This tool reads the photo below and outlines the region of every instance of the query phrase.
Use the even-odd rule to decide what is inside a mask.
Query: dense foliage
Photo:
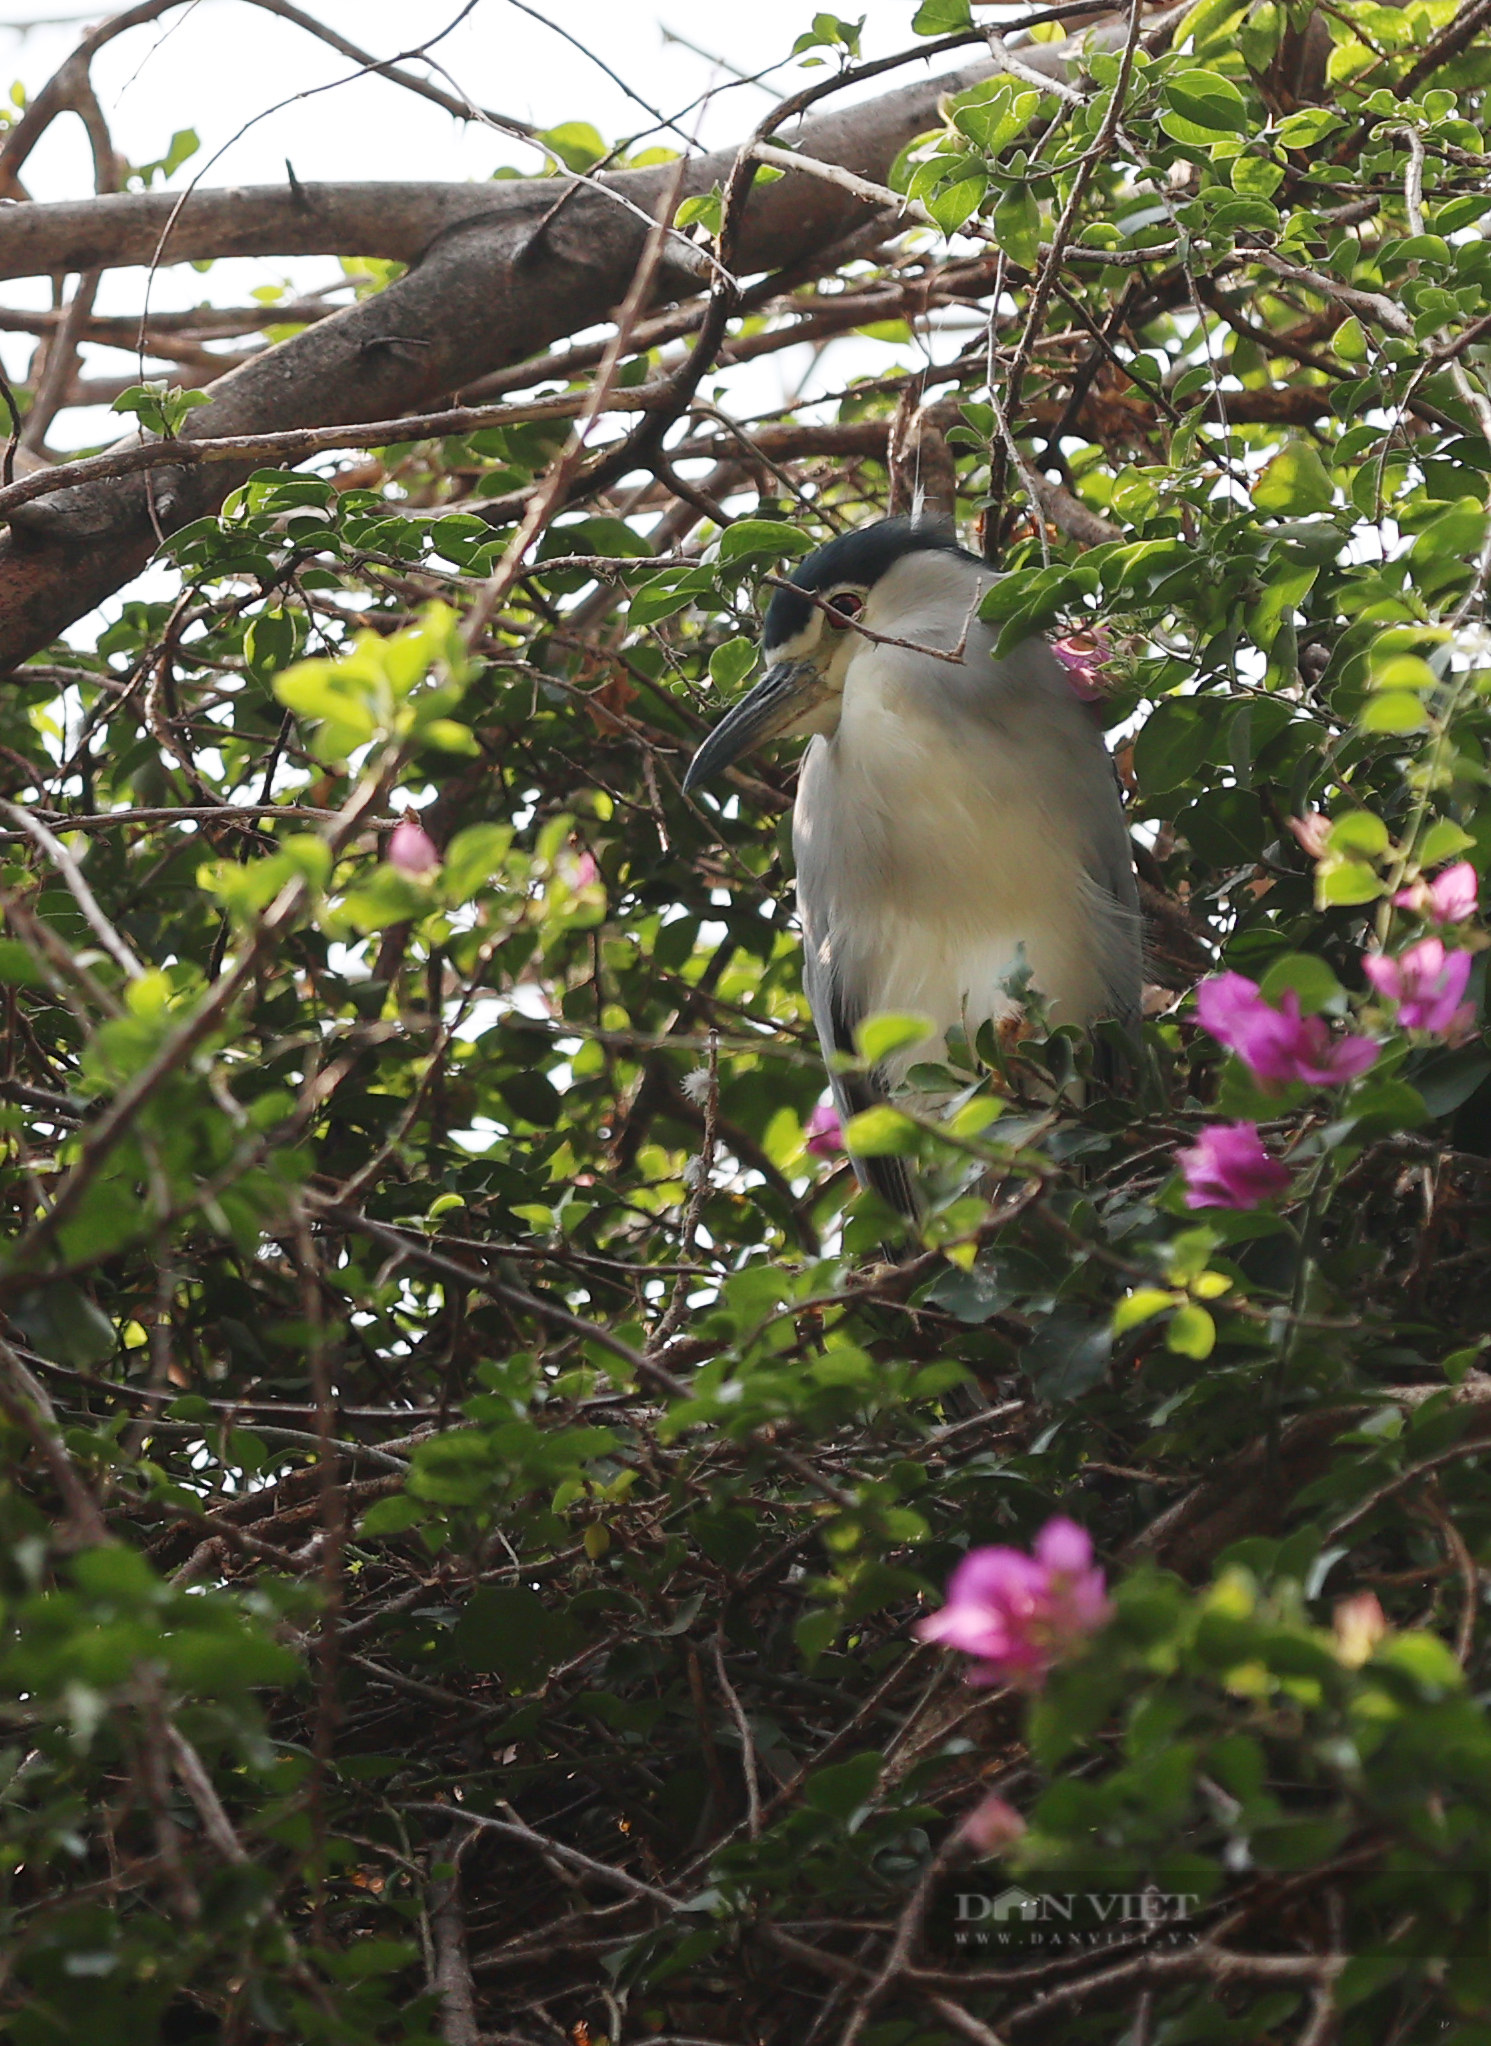
[[[1491,2040],[1486,1447],[1491,1440],[1491,1054],[1462,1001],[1480,1002],[1485,926],[1421,879],[1491,863],[1490,247],[1481,6],[1201,2],[1191,13],[1109,22],[1084,58],[1041,26],[899,161],[859,250],[659,316],[642,281],[615,337],[510,371],[503,421],[260,473],[161,548],[174,589],[12,674],[0,702],[6,1043],[0,1815],[0,2030],[29,2046],[75,2041],[934,2042]],[[679,792],[692,745],[753,669],[755,620],[784,562],[922,488],[1007,572],[991,600],[1005,636],[1108,634],[1100,702],[1127,793],[1151,935],[1147,1041],[1114,1090],[1058,1091],[1093,1055],[1071,1032],[956,1047],[951,1121],[880,1110],[859,1143],[916,1152],[930,1208],[915,1235],[803,1142],[824,1079],[800,990],[786,835],[791,748],[738,774],[721,805]],[[1096,1543],[1113,1616],[1038,1688],[968,1688],[962,1656],[911,1633],[972,1545],[1027,1545],[1059,1513]],[[1032,1890],[1187,1895],[1186,1937],[1143,1916],[1062,1950],[958,1947],[957,1895]],[[843,334],[844,384],[827,399],[749,417],[731,366]],[[1201,1028],[1190,990],[1218,971],[1242,977],[1300,1028],[1270,1066],[1246,988]],[[1188,1208],[1176,1154],[1235,1124],[1243,1147],[1213,1162],[1242,1205]],[[816,15],[803,42],[823,98],[856,78],[855,25]],[[1448,1002],[1392,961],[1425,941],[1476,957]],[[744,175],[687,214],[728,261]],[[917,35],[976,44],[966,0],[926,0]],[[407,806],[439,849],[439,865],[385,855]],[[556,180],[603,148],[574,123],[553,140]],[[128,405],[173,432],[182,402],[136,389]]]

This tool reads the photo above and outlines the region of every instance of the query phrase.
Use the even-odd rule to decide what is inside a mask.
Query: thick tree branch
[[[188,422],[184,439],[386,419],[410,413],[609,315],[627,293],[646,235],[643,213],[656,206],[674,165],[610,175],[604,185],[630,202],[624,207],[593,186],[578,187],[553,222],[554,182],[515,181],[498,187],[334,186],[287,191],[192,195],[172,231],[164,257],[362,248],[415,261],[415,269],[377,296],[333,315],[219,380],[211,407]],[[154,549],[157,535],[211,512],[250,467],[226,463],[70,489],[17,513],[0,555],[0,667],[14,667],[139,571]],[[0,273],[90,267],[88,249],[103,263],[150,260],[174,203],[145,193],[61,208],[16,207],[0,223]],[[988,74],[984,61],[804,122],[791,139],[808,153],[880,183],[904,144],[936,121],[939,98]],[[791,174],[751,193],[742,217],[735,267],[752,273],[806,262],[863,224],[865,202],[819,177]],[[655,301],[697,289],[698,277],[674,241],[660,270]],[[729,176],[735,152],[700,156],[686,167],[684,191],[706,191]]]

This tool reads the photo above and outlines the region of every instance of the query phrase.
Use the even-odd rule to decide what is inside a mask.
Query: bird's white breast
[[[1102,1011],[1105,997],[1090,929],[1089,883],[1083,870],[1080,823],[1052,806],[1072,784],[1058,729],[1038,716],[955,724],[927,703],[940,678],[895,649],[868,645],[850,666],[837,733],[815,741],[804,767],[796,824],[800,873],[819,899],[819,942],[835,952],[834,975],[858,993],[862,1012],[907,1011],[928,1014],[941,1032],[1008,1016],[1014,1007],[1002,986],[1023,951],[1055,1022],[1087,1022]],[[916,638],[914,619],[897,631]]]

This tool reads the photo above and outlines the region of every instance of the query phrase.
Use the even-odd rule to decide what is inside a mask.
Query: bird
[[[1002,656],[978,606],[999,576],[942,525],[891,516],[841,534],[809,553],[770,599],[762,634],[763,676],[698,747],[682,786],[691,793],[755,747],[775,737],[807,735],[792,824],[805,988],[840,1114],[845,1120],[898,1091],[912,1065],[935,1055],[955,1027],[971,1042],[984,1020],[1000,1024],[1020,1011],[1009,985],[1024,964],[1053,1024],[1089,1025],[1110,1016],[1134,1033],[1141,1015],[1142,969],[1140,901],[1117,775],[1097,721],[1046,638],[1032,634]],[[866,1073],[835,1070],[866,1017],[887,1011],[929,1018],[931,1036]],[[910,1220],[920,1205],[905,1159],[885,1156],[853,1160],[858,1177]]]

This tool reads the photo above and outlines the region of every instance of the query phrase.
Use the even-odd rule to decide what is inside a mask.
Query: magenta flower
[[[1024,1836],[1028,1828],[1021,1814],[1004,1800],[991,1792],[964,1819],[958,1830],[958,1838],[981,1855],[997,1854]]]
[[[1177,1153],[1177,1162],[1188,1184],[1184,1202],[1191,1209],[1209,1207],[1246,1210],[1287,1191],[1291,1176],[1287,1167],[1269,1154],[1252,1123],[1237,1123],[1204,1127],[1193,1146]]]
[[[1460,861],[1445,869],[1430,882],[1419,879],[1393,897],[1395,906],[1413,910],[1435,923],[1446,924],[1464,921],[1476,913],[1478,906],[1478,879],[1474,868],[1466,861]]]
[[[1301,1016],[1298,994],[1286,989],[1277,1008],[1263,997],[1256,983],[1231,971],[1204,981],[1197,992],[1198,1019],[1215,1038],[1237,1052],[1258,1080],[1273,1085],[1299,1081],[1315,1086],[1339,1085],[1358,1076],[1375,1062],[1380,1048],[1372,1041],[1352,1033],[1332,1041],[1325,1018]]]
[[[1049,1520],[1035,1541],[1033,1556],[1004,1545],[972,1550],[950,1577],[946,1606],[915,1625],[918,1638],[946,1643],[977,1659],[966,1680],[977,1687],[1007,1682],[1026,1689],[1039,1688],[1050,1668],[1106,1623],[1111,1612],[1102,1571],[1092,1566],[1091,1541],[1084,1529],[1062,1516]]]
[[[1398,1006],[1398,1022],[1403,1028],[1423,1030],[1442,1037],[1459,1035],[1474,1019],[1474,1004],[1462,1000],[1473,962],[1472,954],[1463,950],[1447,951],[1439,937],[1421,939],[1394,959],[1381,954],[1368,955],[1362,962],[1365,975],[1382,998]]]
[[[581,852],[575,862],[571,879],[573,888],[580,889],[596,883],[601,879],[599,867],[591,852],[586,850]]]
[[[1067,672],[1069,685],[1080,700],[1091,701],[1100,698],[1109,687],[1107,669],[1111,656],[1111,642],[1107,634],[1098,629],[1088,633],[1080,633],[1052,642],[1052,650]]]
[[[411,809],[406,811],[403,821],[393,830],[386,849],[387,862],[393,867],[413,879],[428,880],[438,871],[442,863],[438,848],[418,820],[417,814]]]
[[[841,1156],[844,1147],[842,1124],[838,1112],[831,1104],[821,1103],[810,1113],[805,1126],[805,1149],[812,1155],[826,1160]]]

